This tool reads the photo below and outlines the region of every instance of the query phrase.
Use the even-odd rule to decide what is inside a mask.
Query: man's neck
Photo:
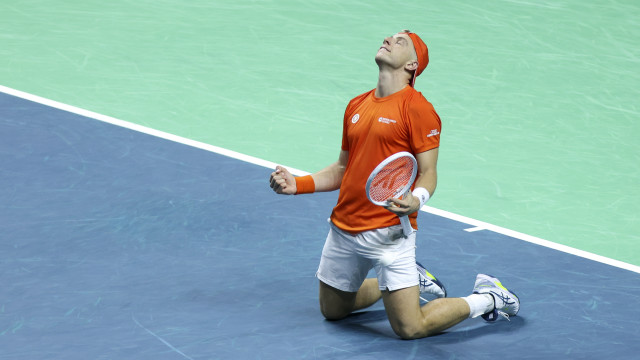
[[[379,77],[375,92],[375,96],[379,98],[385,97],[393,94],[405,88],[408,84],[405,73],[401,73],[397,71],[389,71],[384,69],[380,69],[379,73]]]

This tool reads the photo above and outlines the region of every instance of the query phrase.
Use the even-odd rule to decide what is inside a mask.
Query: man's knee
[[[407,340],[417,339],[435,335],[439,333],[439,331],[435,323],[431,322],[425,318],[415,318],[410,321],[403,322],[398,319],[391,319],[390,317],[389,321],[394,332],[402,339]]]
[[[326,319],[331,321],[340,320],[348,316],[350,312],[348,310],[334,305],[336,304],[328,304],[320,300],[320,309],[322,314]]]
[[[426,337],[434,334],[436,330],[435,325],[423,312],[419,302],[419,290],[417,286],[393,291],[383,292],[383,297],[391,326],[393,330],[400,338],[408,340]],[[438,303],[434,299],[433,303]]]
[[[349,293],[334,288],[320,281],[320,287],[319,298],[321,314],[328,320],[339,320],[344,318],[350,314],[353,308],[355,300],[355,293]]]
[[[416,326],[415,324],[400,325],[391,326],[396,334],[397,335],[404,340],[411,340],[425,337],[430,335],[425,331],[426,329],[420,326]]]

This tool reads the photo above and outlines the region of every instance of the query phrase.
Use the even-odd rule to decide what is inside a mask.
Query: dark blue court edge
[[[336,193],[284,197],[271,193],[267,181],[271,170],[9,96],[0,93],[0,359],[368,359],[455,359],[489,359],[515,357],[522,359],[630,359],[640,351],[636,335],[640,322],[640,278],[638,274],[486,231],[464,232],[465,224],[424,213],[419,215],[418,260],[445,283],[451,297],[469,295],[477,272],[491,273],[519,294],[522,304],[518,317],[491,325],[477,319],[467,321],[436,337],[402,342],[392,332],[380,303],[341,322],[325,322],[318,311],[315,272],[328,227],[326,220],[336,199]]]

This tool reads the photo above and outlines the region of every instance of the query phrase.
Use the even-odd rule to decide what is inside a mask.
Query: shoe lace
[[[503,317],[507,320],[510,321],[510,319],[509,314],[508,314],[505,312],[498,310],[497,311],[498,315],[502,316]]]

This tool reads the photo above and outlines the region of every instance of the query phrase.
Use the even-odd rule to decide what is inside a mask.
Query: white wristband
[[[418,198],[420,202],[420,209],[429,200],[430,196],[429,191],[422,187],[417,187],[419,188],[415,188],[412,192],[412,195]]]

